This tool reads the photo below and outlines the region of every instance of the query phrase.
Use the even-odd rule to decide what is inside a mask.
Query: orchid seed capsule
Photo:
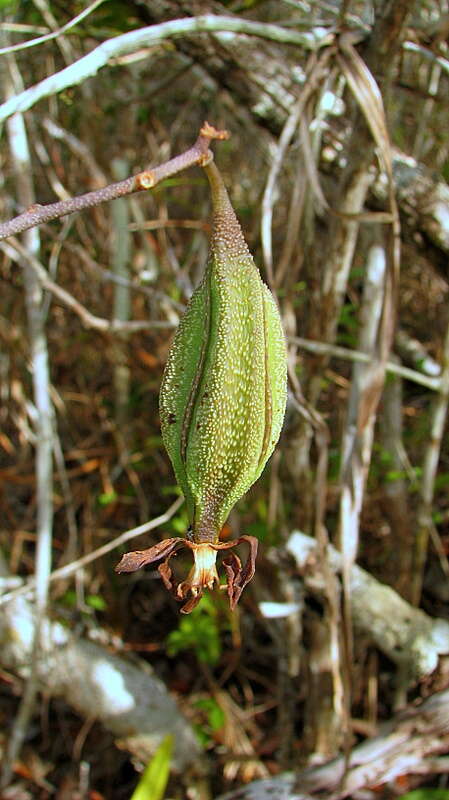
[[[259,477],[279,438],[285,412],[287,375],[286,348],[279,313],[272,294],[263,282],[247,246],[220,174],[211,160],[204,166],[212,191],[213,225],[209,259],[202,282],[193,294],[177,330],[166,364],[160,394],[160,412],[162,436],[180,486],[185,496],[191,528],[186,540],[178,538],[162,542],[146,551],[125,555],[116,571],[131,571],[141,565],[165,558],[159,569],[166,585],[180,600],[192,596],[182,610],[187,613],[196,605],[204,587],[211,587],[218,579],[216,564],[217,551],[230,548],[243,541],[250,546],[249,558],[243,568],[238,556],[231,552],[223,562],[227,577],[227,587],[231,608],[235,606],[244,587],[254,574],[257,540],[248,536],[226,543],[219,542],[219,533],[235,503]],[[178,585],[173,585],[168,561],[174,550],[183,544],[193,550],[195,564],[187,579]]]

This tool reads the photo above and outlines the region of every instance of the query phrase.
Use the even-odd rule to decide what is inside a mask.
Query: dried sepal
[[[227,589],[231,610],[235,608],[245,587],[253,577],[255,572],[255,565],[258,546],[258,542],[256,538],[251,536],[241,536],[237,543],[246,542],[249,546],[249,555],[243,567],[239,558],[235,553],[230,553],[223,563],[226,572],[227,580]]]
[[[147,565],[166,557],[170,557],[177,546],[184,544],[184,539],[178,537],[162,541],[150,548],[144,550],[132,551],[124,554],[115,568],[116,573],[126,573],[133,572]]]
[[[177,537],[165,540],[146,550],[125,553],[116,568],[116,572],[131,572],[162,559],[165,560],[157,567],[165,586],[179,602],[186,601],[181,609],[182,613],[189,613],[198,603],[205,588],[212,589],[214,585],[219,583],[216,561],[218,551],[229,550],[242,543],[249,544],[249,554],[244,566],[236,553],[229,553],[223,564],[226,574],[226,587],[231,609],[234,609],[244,588],[254,575],[258,543],[257,538],[250,536],[244,536],[230,542],[198,543]],[[186,547],[193,552],[194,563],[186,579],[178,583],[173,581],[171,568],[169,564],[170,558],[182,547]]]

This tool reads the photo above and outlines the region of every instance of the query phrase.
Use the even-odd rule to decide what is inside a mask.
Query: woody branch
[[[205,121],[194,145],[184,152],[166,162],[120,181],[64,201],[46,205],[35,204],[16,217],[0,225],[0,241],[34,227],[76,212],[137,192],[150,189],[163,180],[189,167],[197,165],[202,166],[209,158],[209,146],[212,139],[224,140],[230,135],[224,130],[218,130]]]

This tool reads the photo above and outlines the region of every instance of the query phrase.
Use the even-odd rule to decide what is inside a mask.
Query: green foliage
[[[131,800],[162,800],[164,796],[169,776],[170,764],[173,746],[173,736],[167,735],[163,740],[157,749],[156,752],[148,764],[136,788],[131,797]]]
[[[107,604],[103,597],[99,595],[90,594],[85,598],[86,605],[87,605],[95,610],[100,611],[105,611],[107,607]]]
[[[78,34],[81,34],[83,28],[88,30],[89,33],[104,38],[126,32],[135,28],[138,23],[135,15],[130,10],[129,4],[125,4],[119,0],[103,0],[102,5],[97,8],[95,14],[89,16],[83,24],[76,28]]]
[[[293,307],[298,310],[302,308],[307,298],[307,286],[305,281],[300,281],[292,285],[293,299]]]
[[[105,611],[107,608],[107,604],[105,600],[102,596],[95,594],[88,594],[84,599],[84,605],[96,611]],[[77,594],[73,589],[69,589],[64,594],[60,600],[61,603],[67,607],[74,608],[78,606],[79,602]],[[87,611],[86,607],[83,611]]]
[[[193,650],[198,660],[211,666],[216,665],[221,657],[222,649],[218,616],[218,610],[212,598],[208,595],[204,595],[196,608],[187,616],[181,618],[177,629],[170,632],[167,638],[167,651],[170,656],[174,656],[183,651]]]
[[[280,544],[278,527],[269,527],[268,520],[268,505],[266,495],[262,495],[257,498],[255,503],[246,504],[246,508],[257,517],[250,523],[245,525],[245,529],[250,535],[255,536],[258,540],[262,542],[267,546],[277,546]]]
[[[241,0],[240,4],[236,5],[230,0],[222,0],[224,6],[232,6],[233,13],[240,13],[247,10],[256,8],[264,0]]]
[[[449,182],[449,159],[447,159],[444,163],[441,172],[442,176],[446,182]]]
[[[399,480],[405,480],[408,485],[408,490],[415,493],[419,487],[419,481],[422,471],[421,467],[409,465],[407,468],[401,469],[395,468],[392,453],[380,443],[375,442],[373,445],[373,456],[370,467],[369,482],[370,487],[372,488],[380,483],[393,483]]]
[[[413,790],[402,795],[402,800],[449,800],[449,790],[445,789],[431,788],[424,788]]]
[[[443,472],[438,475],[435,480],[435,487],[437,490],[446,489],[449,485],[449,473],[447,472]]]
[[[385,475],[385,480],[388,482],[394,482],[398,480],[405,479],[411,483],[410,490],[411,491],[417,490],[417,484],[416,482],[420,477],[422,473],[422,469],[419,467],[414,467],[407,470],[388,470]]]
[[[329,480],[332,482],[339,480],[340,473],[341,467],[341,451],[339,446],[331,446],[329,449]]]
[[[205,714],[205,723],[200,725],[195,725],[195,729],[198,740],[203,747],[207,747],[211,743],[212,735],[223,727],[225,720],[225,713],[214,698],[201,698],[194,703],[194,706]]]
[[[246,529],[249,534],[258,538],[260,542],[268,543],[269,535],[266,523],[262,520],[259,519],[246,525]]]
[[[357,336],[356,336],[358,327],[357,312],[357,307],[354,303],[347,302],[342,308],[339,321],[337,344],[348,347],[355,347],[357,342]]]
[[[184,506],[178,514],[171,520],[170,527],[172,531],[177,534],[184,535],[187,530],[188,530],[189,524],[188,516],[187,512],[187,508]]]
[[[113,489],[112,491],[101,493],[98,497],[98,502],[100,506],[106,506],[116,501],[118,496],[116,492]]]

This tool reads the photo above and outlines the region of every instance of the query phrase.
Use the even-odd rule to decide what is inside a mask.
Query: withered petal
[[[230,553],[227,559],[223,560],[223,565],[226,571],[227,579],[227,589],[231,610],[234,610],[245,587],[253,577],[255,572],[255,564],[258,546],[258,541],[255,537],[246,535],[239,538],[235,543],[236,544],[243,542],[247,543],[249,547],[249,555],[243,567],[241,567],[240,559],[234,553]]]
[[[174,586],[171,579],[172,571],[169,565],[170,554],[164,562],[158,566],[158,571],[167,590],[174,594]]]
[[[231,609],[234,609],[240,595],[235,599],[234,594],[234,585],[237,578],[241,571],[241,564],[240,560],[236,554],[230,553],[228,557],[224,559],[222,563],[226,573],[227,591]]]
[[[167,539],[160,542],[148,549],[129,552],[124,554],[115,568],[116,573],[133,572],[148,564],[152,563],[163,558],[169,557],[178,545],[185,542],[184,538],[177,537],[175,538]]]
[[[197,595],[192,595],[186,603],[181,607],[180,612],[184,614],[190,613],[198,604],[202,596],[201,590]]]
[[[181,613],[188,614],[195,608],[201,599],[203,588],[212,588],[213,581],[219,581],[215,568],[215,559],[210,563],[202,564],[204,576],[200,569],[198,549],[208,547],[211,551],[228,550],[242,543],[248,544],[249,553],[246,561],[243,566],[239,556],[231,551],[222,563],[226,572],[227,590],[231,610],[234,610],[245,587],[254,575],[258,543],[255,537],[244,535],[238,539],[227,542],[219,542],[200,545],[180,537],[163,540],[152,547],[141,551],[134,551],[124,554],[114,570],[119,573],[135,571],[148,564],[164,559],[163,563],[158,565],[158,570],[165,586],[179,602],[185,600],[190,591],[192,595],[181,608]],[[194,566],[186,580],[178,584],[174,583],[172,579],[172,571],[169,565],[169,561],[175,550],[182,546],[193,550],[195,558]],[[205,580],[210,576],[211,580]]]
[[[252,579],[255,573],[258,548],[258,540],[256,537],[248,535],[243,535],[237,540],[237,544],[244,542],[248,543],[249,551],[248,558],[242,570],[242,578],[245,581],[241,589]]]
[[[233,548],[245,537],[241,537],[239,540],[232,539],[226,542],[222,542],[220,541],[215,543],[211,543],[210,546],[213,549],[218,551],[221,550]]]

